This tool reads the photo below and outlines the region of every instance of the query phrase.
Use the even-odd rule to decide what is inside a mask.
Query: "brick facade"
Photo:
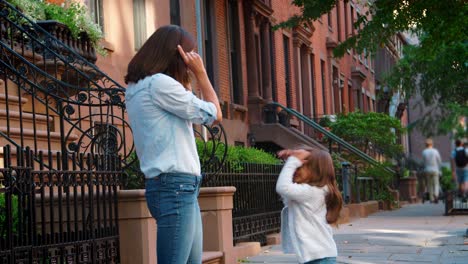
[[[204,29],[200,34],[211,41],[212,49],[207,51],[213,56],[214,83],[221,101],[224,114],[223,124],[228,132],[229,142],[248,145],[249,125],[263,123],[262,115],[263,105],[273,100],[296,109],[308,116],[313,118],[350,111],[359,108],[365,111],[375,110],[375,73],[373,67],[374,63],[351,50],[339,59],[332,58],[332,48],[345,39],[345,33],[352,34],[351,18],[357,19],[356,12],[365,12],[353,1],[339,1],[339,6],[306,28],[282,29],[272,31],[271,26],[287,19],[298,11],[289,1],[277,0],[202,0],[202,29],[206,28],[204,23],[209,19],[212,30],[210,37]],[[133,47],[133,35],[132,12],[128,11],[124,14],[104,1],[104,12],[106,43],[112,47],[109,57],[98,59],[98,66],[120,82],[125,73],[127,64],[134,53]],[[147,10],[151,11],[146,14],[148,36],[160,26],[170,23],[170,8],[168,0],[146,1]],[[181,25],[197,37],[197,25],[195,1],[180,1],[180,17]],[[240,68],[238,72],[241,76],[233,76],[231,45],[238,40],[238,61]],[[237,7],[238,31],[231,33],[232,24],[235,18],[228,15],[233,6]],[[118,0],[120,5],[131,11],[132,0]],[[235,77],[239,86],[233,86]],[[234,88],[238,92],[234,100]],[[285,44],[290,49],[285,51]]]

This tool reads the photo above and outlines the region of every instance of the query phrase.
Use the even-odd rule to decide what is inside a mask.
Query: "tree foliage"
[[[363,151],[368,153],[372,149],[377,150],[388,158],[394,158],[400,155],[403,151],[403,147],[399,144],[397,144],[397,135],[404,132],[404,131],[399,120],[383,113],[378,113],[374,112],[364,113],[358,111],[345,114],[340,114],[335,122],[331,125],[332,132],[347,141],[352,143]]]
[[[432,134],[445,133],[452,130],[458,122],[458,117],[466,114],[468,110],[468,91],[467,86],[468,66],[467,49],[468,2],[463,0],[371,0],[367,1],[360,0],[356,1],[362,8],[353,25],[355,29],[359,29],[357,34],[351,36],[337,46],[334,51],[336,58],[344,55],[347,49],[354,49],[359,53],[366,51],[374,51],[388,43],[395,34],[407,32],[419,38],[419,44],[409,45],[404,49],[404,58],[399,61],[393,71],[386,80],[389,87],[393,89],[400,89],[408,96],[420,94],[422,101],[425,105],[435,105],[434,113],[425,114],[418,124],[426,129],[432,128]],[[337,4],[338,0],[293,0],[292,4],[300,8],[300,13],[277,25],[277,27],[292,27],[314,21],[330,11]],[[438,127],[434,126],[434,122],[438,122]]]

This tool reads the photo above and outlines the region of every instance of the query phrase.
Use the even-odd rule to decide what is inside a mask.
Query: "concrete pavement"
[[[468,216],[444,216],[444,207],[443,203],[435,204],[411,204],[397,210],[380,212],[366,218],[354,219],[350,223],[344,224],[335,229],[335,239],[339,252],[338,263],[360,264],[383,263],[431,263],[454,264],[468,264],[468,243],[466,246],[464,236],[468,228]],[[241,260],[246,263],[264,263],[285,264],[298,263],[295,256],[282,253],[279,245],[264,247],[260,255]]]

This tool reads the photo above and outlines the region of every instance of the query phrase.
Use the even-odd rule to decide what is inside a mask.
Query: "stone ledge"
[[[270,234],[266,236],[267,244],[268,245],[277,245],[281,244],[281,234],[279,233],[273,233],[275,234]]]
[[[361,217],[359,218],[364,218],[368,217],[368,215],[375,213],[379,211],[379,206],[377,201],[367,201],[369,202],[364,202],[357,204],[349,204],[345,206],[349,209],[349,217],[352,218]]]
[[[235,258],[237,263],[240,259],[244,259],[247,257],[255,256],[261,253],[261,246],[259,242],[242,242],[242,243],[235,244],[237,245],[233,248],[233,255]],[[229,264],[231,263],[227,263],[225,264]]]
[[[205,264],[219,264],[224,263],[223,258],[223,253],[219,251],[204,251],[202,257],[202,263]]]
[[[348,223],[350,220],[350,209],[347,207],[345,206],[341,209],[340,214],[340,215],[337,222],[338,225]]]

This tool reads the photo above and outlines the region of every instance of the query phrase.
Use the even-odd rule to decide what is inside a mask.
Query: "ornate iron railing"
[[[337,152],[338,154],[343,150],[345,150],[359,158],[363,162],[367,163],[374,166],[382,167],[386,172],[394,175],[396,173],[391,168],[384,166],[378,161],[346,141],[337,136],[309,118],[295,110],[282,105],[276,102],[273,102],[265,106],[266,120],[268,122],[275,122],[280,121],[281,125],[286,123],[282,120],[288,120],[290,115],[296,117],[304,127],[304,133],[308,135],[319,133],[323,135],[327,138],[327,141],[321,143],[332,153]],[[281,109],[279,116],[277,109]]]
[[[445,211],[445,215],[468,215],[468,198],[458,195],[458,191],[454,190],[456,191],[447,191],[444,196]]]
[[[70,47],[49,32],[29,19],[7,2],[0,0],[0,146],[9,145],[13,147],[0,150],[0,194],[6,205],[0,213],[0,219],[6,219],[0,226],[0,263],[119,263],[117,202],[116,189],[126,178],[125,168],[130,167],[136,160],[132,154],[134,150],[131,130],[126,120],[125,101],[125,89],[101,71],[95,65],[78,53],[82,48]],[[222,125],[198,129],[204,150],[203,167],[216,171],[222,166],[226,153],[226,137]]]
[[[219,172],[215,173],[206,172],[206,176],[209,177],[209,182],[204,180],[203,185],[207,187],[220,186],[233,186],[237,188],[233,199],[233,221],[234,243],[246,241],[258,241],[266,245],[266,235],[280,231],[280,214],[283,204],[275,189],[276,184],[282,165],[253,164],[241,163],[226,163]]]
[[[119,156],[124,168],[134,161],[129,158],[134,149],[131,130],[126,120],[124,103],[125,89],[101,71],[93,64],[45,30],[43,26],[39,26],[25,16],[4,0],[0,0],[0,104],[6,107],[0,114],[6,117],[5,123],[0,123],[0,143],[8,143],[17,146],[30,146],[36,157],[40,150],[51,160],[54,152],[58,150],[64,153],[62,166],[71,166],[71,162],[78,162],[68,159],[72,153],[78,158],[80,153],[102,154]],[[227,148],[225,133],[221,125],[211,127],[197,128],[200,138],[210,144],[205,144],[203,167],[219,168],[222,164]],[[38,140],[27,140],[32,137],[42,139],[42,143]],[[18,122],[11,122],[14,118]]]
[[[47,156],[46,166],[53,160],[53,152],[59,151],[63,154],[62,167],[66,170],[74,162],[80,163],[70,158],[72,154],[79,158],[81,153],[87,153],[120,156],[124,162],[133,149],[130,129],[125,119],[124,98],[125,89],[99,70],[96,66],[85,59],[25,16],[5,1],[0,1],[0,99],[4,108],[0,114],[6,117],[0,126],[0,131],[3,136],[0,143],[11,143],[20,147],[30,146],[36,159],[40,150]]]
[[[120,162],[116,156],[95,155],[88,154],[80,159],[80,163],[66,170],[60,167],[62,153],[56,153],[58,169],[50,170],[44,167],[45,162],[41,152],[38,162],[33,161],[34,152],[28,148],[24,151],[19,148],[13,153],[9,145],[3,148],[4,168],[0,168],[0,263],[119,263],[118,213],[117,206],[117,191],[123,175]],[[13,165],[13,154],[15,154],[17,164]]]

